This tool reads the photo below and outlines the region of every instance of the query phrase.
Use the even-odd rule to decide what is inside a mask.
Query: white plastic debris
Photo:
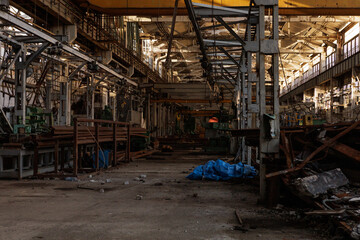
[[[63,180],[68,181],[77,181],[79,180],[75,177],[67,177]]]
[[[106,179],[106,183],[111,183],[113,181],[110,179]]]
[[[354,227],[352,230],[351,236],[354,240],[355,239],[359,240],[360,238],[360,224],[359,224],[355,226]]]
[[[139,176],[141,177],[140,178],[144,179],[148,176],[144,174],[143,174]]]
[[[124,184],[125,185],[129,185],[129,181],[125,181]]]

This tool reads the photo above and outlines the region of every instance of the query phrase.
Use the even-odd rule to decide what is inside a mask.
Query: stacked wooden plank
[[[78,144],[86,144],[98,142],[100,143],[105,142],[110,142],[114,141],[114,131],[113,127],[99,126],[98,135],[98,139],[96,142],[96,128],[91,126],[78,126]],[[49,135],[39,137],[42,140],[73,140],[74,136],[74,126],[53,126]],[[116,141],[126,141],[127,137],[128,131],[127,127],[116,127]],[[146,134],[146,129],[142,128],[136,128],[130,127],[130,135],[133,136],[147,137]]]
[[[132,160],[143,157],[147,156],[159,151],[160,150],[140,150],[142,151],[132,152],[131,152],[130,156]],[[126,156],[125,151],[117,151],[117,161],[121,161],[125,159]]]
[[[98,137],[97,136],[95,127],[85,126],[78,126],[78,132],[77,134],[78,144],[88,144],[98,142],[98,143],[107,142],[111,142],[115,139],[118,141],[126,141],[127,137],[127,128],[121,127],[116,128],[115,134],[116,138],[114,138],[114,131],[113,127],[105,127],[99,126]],[[54,126],[52,132],[54,136],[70,136],[74,137],[74,127],[70,126]]]

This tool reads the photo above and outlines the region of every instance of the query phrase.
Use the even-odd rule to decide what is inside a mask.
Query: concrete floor
[[[69,182],[61,180],[40,180],[0,181],[0,239],[9,240],[44,239],[48,240],[115,239],[123,240],[188,239],[270,239],[283,240],[320,239],[312,230],[298,224],[256,204],[257,198],[257,188],[253,184],[237,182],[190,181],[185,178],[192,168],[217,156],[195,155],[188,151],[178,151],[169,156],[153,156],[151,160],[139,160],[90,178],[85,177],[79,182]],[[233,228],[239,224],[234,212],[238,208],[242,218],[250,228],[246,234]],[[145,182],[133,180],[142,174],[147,174]],[[100,183],[107,179],[111,179],[111,183]],[[124,181],[129,181],[129,185],[124,185]],[[142,200],[136,200],[137,196]]]

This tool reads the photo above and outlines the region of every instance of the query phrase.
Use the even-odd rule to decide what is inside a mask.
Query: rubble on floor
[[[269,205],[275,206],[280,196],[278,191],[287,189],[294,195],[307,204],[311,209],[307,209],[305,215],[309,217],[318,217],[333,222],[340,228],[347,233],[346,240],[350,236],[354,239],[359,239],[360,219],[360,193],[358,189],[360,185],[360,143],[359,139],[360,129],[360,121],[355,122],[289,127],[282,127],[280,135],[280,158],[276,159],[265,159],[267,169],[266,176],[267,182]],[[252,147],[259,147],[259,129],[248,129],[244,130],[232,130],[232,137],[245,137],[245,141]],[[282,181],[283,187],[279,187]],[[253,162],[254,165],[258,164]]]
[[[337,188],[345,185],[349,183],[347,178],[338,167],[336,169],[317,174],[312,175],[307,177],[301,178],[296,179],[294,183],[297,187],[298,191],[305,195],[310,195],[308,196],[316,197],[320,194],[325,194],[328,190]]]
[[[360,147],[357,140],[360,128],[359,127],[360,121],[353,123],[348,123],[318,126],[306,126],[302,128],[294,129],[283,129],[281,136],[281,149],[284,154],[283,163],[287,168],[283,171],[277,168],[282,165],[278,164],[276,169],[266,175],[268,180],[275,179],[281,179],[285,186],[295,195],[300,199],[307,203],[312,209],[303,213],[308,216],[323,218],[335,224],[346,233],[353,239],[360,239],[360,208],[359,171],[358,171],[360,163],[359,159]]]

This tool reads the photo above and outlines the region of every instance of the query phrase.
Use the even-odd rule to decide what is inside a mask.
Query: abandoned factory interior
[[[0,240],[183,240],[331,240],[360,239],[360,0],[47,0],[0,0]]]

